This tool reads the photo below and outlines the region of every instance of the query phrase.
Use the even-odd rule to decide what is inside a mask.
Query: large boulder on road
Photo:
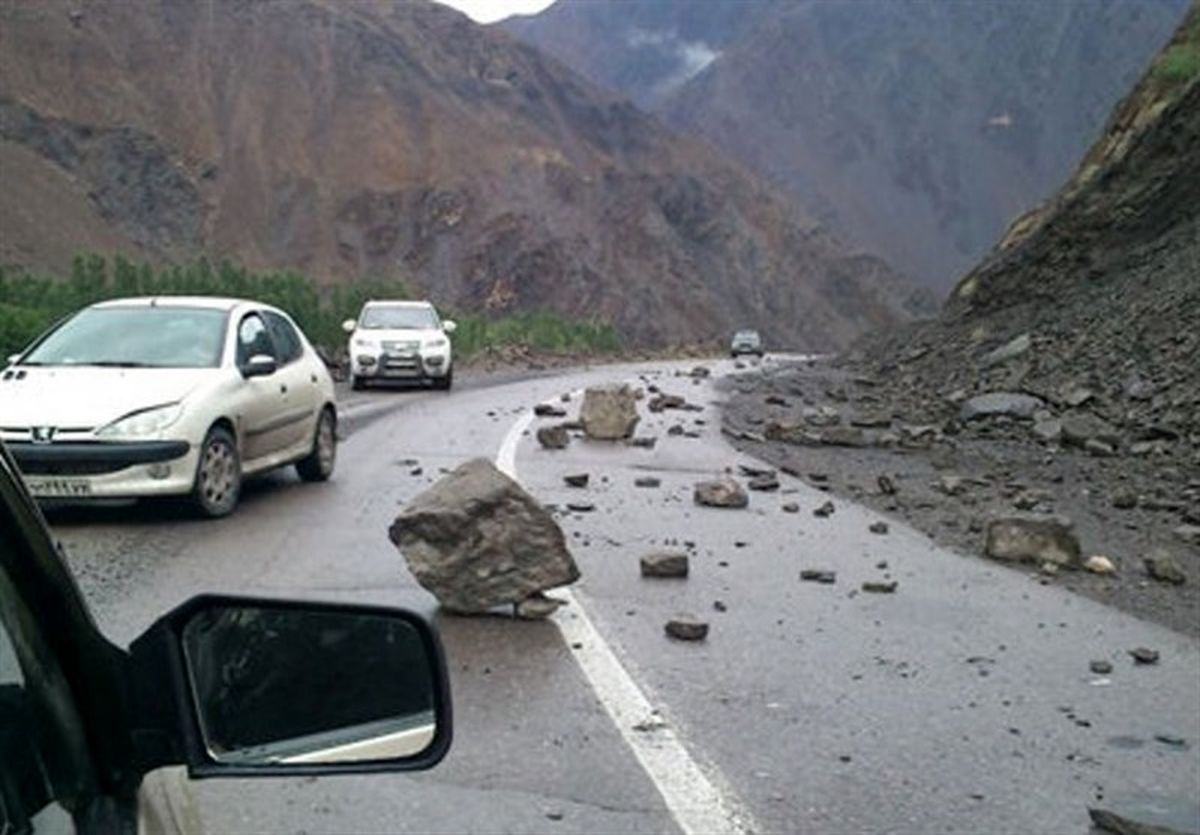
[[[587,437],[596,440],[619,440],[631,437],[639,420],[636,394],[630,386],[624,384],[593,387],[585,389],[583,402],[580,413],[580,419]]]
[[[1081,564],[1080,544],[1069,524],[1060,519],[1018,516],[992,520],[987,527],[985,555],[1000,561],[1027,562],[1040,564],[1049,563],[1065,568],[1078,568]]]
[[[414,577],[448,610],[460,613],[482,613],[500,605],[517,604],[545,590],[575,582],[580,575],[560,527],[542,505],[486,459],[476,459],[463,464],[408,503],[389,529],[390,539],[402,553]]]

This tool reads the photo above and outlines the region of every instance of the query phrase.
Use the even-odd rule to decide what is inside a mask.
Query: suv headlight
[[[169,427],[178,420],[184,409],[180,402],[136,411],[116,420],[97,431],[97,436],[105,438],[133,438],[154,435]]]
[[[370,350],[374,349],[377,347],[374,341],[368,338],[360,337],[356,337],[353,341],[354,347]]]
[[[425,347],[429,349],[440,349],[444,348],[448,345],[448,341],[445,337],[433,339],[427,342]]]

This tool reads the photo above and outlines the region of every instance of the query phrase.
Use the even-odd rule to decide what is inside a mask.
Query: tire
[[[235,508],[239,499],[242,480],[239,455],[235,440],[228,430],[215,425],[207,433],[202,444],[191,498],[193,507],[205,518],[218,518],[230,514]]]
[[[351,375],[351,388],[355,391],[359,391],[365,388],[365,382],[363,378],[358,375]]]
[[[312,451],[303,459],[296,463],[295,468],[300,478],[307,482],[322,482],[328,480],[332,474],[336,463],[336,419],[331,409],[327,407],[322,411],[315,428]]]
[[[443,377],[436,378],[434,384],[436,389],[448,391],[452,388],[453,380],[453,367],[451,367]]]

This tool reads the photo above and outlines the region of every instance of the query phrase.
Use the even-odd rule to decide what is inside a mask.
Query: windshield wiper
[[[79,365],[84,365],[98,367],[125,368],[141,368],[160,367],[150,363],[127,361],[93,361],[95,362],[79,363]]]

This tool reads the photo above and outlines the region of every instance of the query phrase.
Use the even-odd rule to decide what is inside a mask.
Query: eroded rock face
[[[985,551],[987,556],[1001,561],[1026,562],[1039,564],[1050,563],[1060,567],[1077,568],[1081,565],[1080,546],[1077,538],[1068,525],[1060,520],[1048,518],[1010,517],[993,520],[988,524]]]
[[[636,404],[637,398],[632,388],[624,384],[592,387],[585,390],[583,403],[580,414],[580,419],[585,432],[591,440],[619,440],[631,437],[639,420]]]
[[[447,609],[459,613],[482,613],[496,606],[519,603],[548,589],[573,583],[580,575],[560,528],[543,506],[489,461],[481,458],[466,462],[411,501],[396,518],[389,530],[390,540],[399,548],[417,581]]]

